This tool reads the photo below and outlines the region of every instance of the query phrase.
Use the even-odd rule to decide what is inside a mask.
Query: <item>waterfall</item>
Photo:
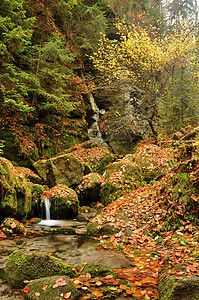
[[[45,198],[45,202],[46,216],[46,220],[50,220],[50,203],[49,198]]]

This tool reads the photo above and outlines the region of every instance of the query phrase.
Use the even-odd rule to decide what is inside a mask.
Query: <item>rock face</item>
[[[48,190],[43,193],[42,198],[42,202],[44,203],[44,198],[49,198],[50,204],[50,210],[51,218],[56,219],[75,218],[78,213],[78,208],[79,204],[78,199],[76,192],[72,189],[67,187],[66,185],[60,184],[59,184]]]
[[[21,218],[26,217],[31,217],[36,214],[37,208],[37,204],[40,200],[40,193],[41,195],[45,187],[40,184],[36,184],[35,182],[40,182],[40,177],[30,170],[25,168],[21,169],[21,168],[14,167],[12,163],[8,160],[0,156],[0,217],[3,218],[8,216],[11,217]]]
[[[27,285],[29,292],[26,296],[27,299],[32,300],[39,299],[34,295],[39,293],[39,298],[41,300],[53,300],[60,299],[61,295],[68,295],[71,300],[79,299],[78,298],[80,293],[69,278],[65,276],[54,276],[52,277],[47,277],[33,280],[32,282]],[[58,287],[54,288],[52,288],[56,286]]]
[[[159,300],[195,300],[199,299],[199,280],[198,276],[194,276],[193,274],[191,278],[176,279],[174,275],[168,275],[165,280],[161,280],[162,276],[160,276],[160,281],[158,290],[159,292]],[[167,272],[163,270],[163,275],[167,274]]]
[[[138,141],[142,139],[146,139],[150,137],[152,133],[150,125],[148,119],[152,113],[145,109],[143,105],[143,101],[145,96],[142,92],[132,87],[132,83],[124,82],[120,82],[116,87],[112,86],[107,88],[108,87],[99,87],[93,94],[96,102],[99,109],[105,109],[106,113],[102,120],[106,124],[106,129],[102,135],[104,139],[113,150],[115,153],[122,154],[130,153],[133,149],[135,145]]]
[[[15,287],[23,287],[24,285],[23,281],[29,279],[27,280],[32,280],[49,276],[56,276],[54,275],[74,277],[77,276],[77,272],[73,268],[72,266],[64,264],[62,261],[52,256],[45,253],[34,253],[27,250],[17,250],[12,253],[9,257],[6,263],[6,269],[5,267],[6,276],[11,285]]]

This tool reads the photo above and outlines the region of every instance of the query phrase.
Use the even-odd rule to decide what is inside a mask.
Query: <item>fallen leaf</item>
[[[127,286],[125,285],[120,285],[120,287],[119,285],[120,289],[125,290],[127,289]]]
[[[71,292],[69,292],[64,294],[63,295],[64,300],[65,299],[69,299],[71,295]]]
[[[56,284],[59,286],[66,286],[67,284],[67,283],[63,278],[59,278],[56,280]]]
[[[137,289],[136,287],[132,287],[131,289],[127,289],[126,292],[129,296],[130,295],[134,293]]]
[[[103,295],[103,293],[99,291],[96,291],[92,292],[92,295],[96,297],[102,297]]]
[[[58,288],[58,286],[60,285],[56,284],[52,287],[54,288]]]
[[[40,295],[39,291],[38,293],[37,291],[35,294],[36,297],[39,297]]]
[[[23,289],[24,293],[28,294],[29,292],[29,288],[28,287],[24,287]]]
[[[46,285],[41,289],[44,291],[47,289],[48,285]]]
[[[24,280],[23,282],[26,284],[32,282],[32,280]]]
[[[95,284],[98,286],[101,286],[103,283],[101,281],[97,281]]]

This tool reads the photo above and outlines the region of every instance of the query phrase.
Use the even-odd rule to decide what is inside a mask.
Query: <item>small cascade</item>
[[[45,198],[45,204],[46,216],[46,220],[50,220],[50,203],[49,198]]]

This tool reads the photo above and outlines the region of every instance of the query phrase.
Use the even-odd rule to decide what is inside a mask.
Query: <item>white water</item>
[[[50,220],[50,203],[49,198],[45,198],[45,202],[46,216],[46,220]]]

